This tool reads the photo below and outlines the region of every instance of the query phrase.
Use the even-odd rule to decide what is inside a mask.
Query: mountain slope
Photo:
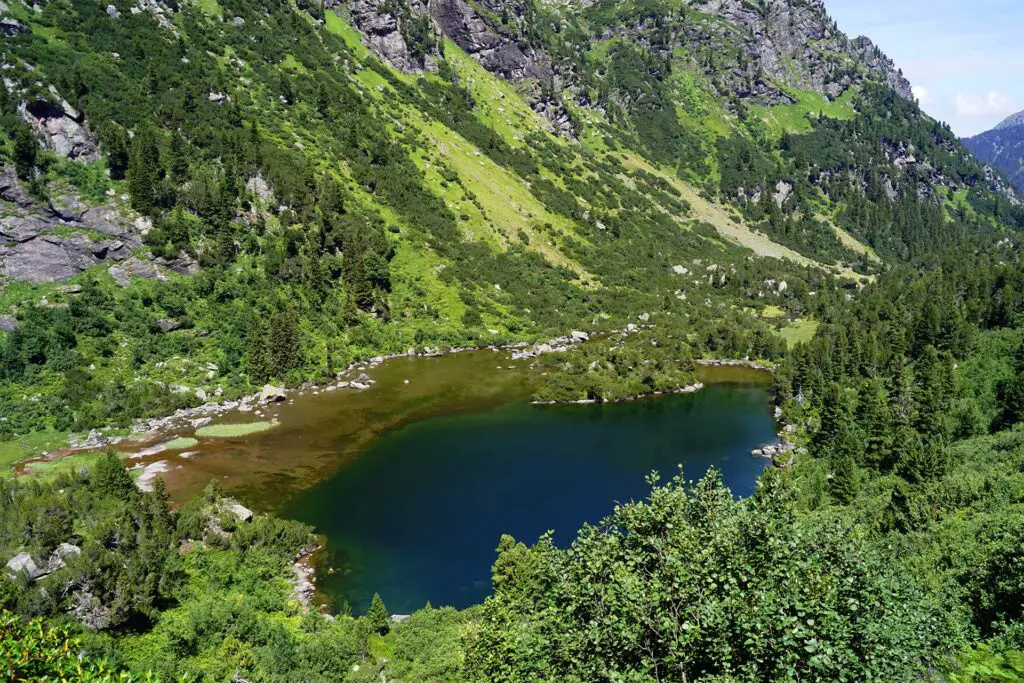
[[[294,383],[329,376],[353,360],[382,353],[549,337],[576,328],[619,329],[642,316],[685,340],[693,355],[771,355],[774,328],[843,293],[833,274],[866,278],[893,261],[919,258],[935,248],[998,236],[1022,222],[1018,197],[990,180],[948,131],[923,115],[909,99],[906,79],[867,41],[846,39],[816,2],[640,2],[555,5],[531,2],[299,3],[206,0],[200,3],[46,3],[38,13],[12,3],[2,45],[6,58],[3,113],[5,178],[0,316],[9,333],[1,346],[0,406],[8,417],[0,433],[90,428],[254,390],[269,380]],[[756,314],[770,301],[784,310],[777,323]],[[114,233],[93,218],[104,215],[121,227]]]
[[[981,160],[1001,172],[1019,190],[1024,188],[1024,111],[1008,118],[989,131],[964,139],[964,145]]]

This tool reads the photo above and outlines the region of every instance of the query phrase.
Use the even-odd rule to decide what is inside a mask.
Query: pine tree
[[[20,125],[17,130],[14,140],[14,151],[16,171],[19,177],[24,180],[30,180],[34,173],[39,151],[39,144],[32,130],[26,125]]]
[[[125,500],[136,492],[136,488],[132,479],[120,459],[112,450],[108,450],[98,462],[91,474],[92,478],[93,489],[100,495],[112,497],[121,500]]]
[[[271,324],[269,356],[271,363],[272,373],[277,376],[282,376],[289,371],[299,366],[301,360],[298,318],[294,310],[287,306],[281,306],[275,315]]]
[[[105,150],[110,177],[114,180],[121,180],[125,179],[128,168],[130,156],[129,151],[129,141],[124,128],[116,124],[112,124],[105,129],[102,143]]]
[[[250,315],[246,331],[247,365],[248,373],[251,379],[257,382],[265,382],[271,377],[271,363],[267,348],[267,330],[262,316],[258,312]]]
[[[180,134],[175,133],[171,135],[170,154],[170,172],[175,183],[180,185],[186,182],[189,178],[189,158],[185,142]]]
[[[154,131],[150,128],[143,128],[136,136],[133,142],[132,149],[127,171],[128,188],[133,208],[144,214],[151,215],[155,212],[157,185],[159,181],[159,152]]]
[[[829,487],[831,495],[839,503],[845,505],[851,503],[856,497],[859,490],[859,475],[857,466],[852,457],[844,456],[838,459]]]
[[[390,616],[379,594],[375,593],[366,616],[373,631],[381,635],[386,635],[390,630]]]

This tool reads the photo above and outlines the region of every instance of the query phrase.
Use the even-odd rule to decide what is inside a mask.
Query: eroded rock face
[[[850,39],[836,29],[820,0],[795,3],[788,0],[767,0],[758,6],[743,0],[686,0],[686,4],[700,12],[717,16],[745,30],[742,45],[743,58],[735,68],[705,70],[719,80],[723,94],[733,94],[766,105],[787,104],[793,99],[776,84],[786,84],[835,98],[863,80],[862,68],[906,99],[913,99],[910,84],[893,63],[866,38]],[[702,46],[715,50],[737,41],[737,35],[733,29],[716,22],[701,20],[682,22],[680,43],[687,47]]]
[[[27,194],[17,177],[13,167],[7,166],[0,171],[0,252],[0,275],[11,279],[40,283],[66,280],[99,263],[122,261],[129,258],[133,250],[141,246],[141,240],[132,223],[114,206],[89,207],[77,197],[70,195],[59,196],[45,204],[38,202]]]
[[[21,107],[22,118],[40,133],[47,148],[59,155],[74,161],[88,162],[99,161],[100,155],[98,147],[92,138],[85,124],[84,117],[64,101],[57,102],[41,99],[37,99]]]
[[[549,79],[553,73],[550,60],[546,55],[518,42],[508,32],[491,25],[464,0],[430,0],[430,13],[444,34],[456,43],[489,71],[509,80],[518,81],[528,78]],[[492,11],[509,8],[515,13],[514,3],[492,2],[487,7]]]
[[[437,29],[430,17],[425,0],[354,0],[348,4],[348,11],[352,22],[365,36],[364,43],[382,60],[403,73],[414,74],[437,70],[440,53],[438,48]],[[329,9],[340,5],[340,0],[333,0],[326,5]]]

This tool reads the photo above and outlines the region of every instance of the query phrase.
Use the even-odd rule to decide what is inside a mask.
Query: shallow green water
[[[282,513],[312,524],[329,538],[318,577],[318,589],[336,604],[345,599],[357,612],[366,608],[373,593],[379,591],[392,613],[407,613],[427,603],[464,607],[480,601],[490,591],[489,570],[500,535],[507,533],[532,544],[544,531],[553,530],[557,544],[566,545],[583,522],[596,522],[609,513],[615,502],[645,496],[645,476],[655,470],[670,478],[681,465],[688,478],[697,478],[714,465],[737,496],[750,494],[767,461],[751,457],[750,450],[773,439],[775,434],[766,388],[750,384],[714,384],[696,394],[601,406],[534,407],[521,400],[468,413],[432,418],[409,424],[380,438],[322,482],[291,499]],[[742,370],[734,375],[750,382],[758,376]]]

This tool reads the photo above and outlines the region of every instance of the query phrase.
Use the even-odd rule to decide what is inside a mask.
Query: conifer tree
[[[130,159],[128,138],[124,128],[116,124],[111,124],[105,129],[102,142],[106,156],[108,168],[111,179],[116,180],[121,180],[125,179]]]
[[[301,360],[298,321],[298,316],[292,308],[286,305],[282,305],[274,316],[271,324],[269,356],[271,363],[272,374],[282,376],[289,371],[299,366]]]
[[[14,147],[15,165],[18,176],[23,180],[30,180],[33,175],[37,161],[39,150],[39,143],[32,131],[27,125],[19,125],[14,140]]]
[[[390,616],[379,594],[375,593],[371,602],[370,608],[367,613],[367,618],[374,632],[380,635],[386,635],[390,630]]]
[[[859,490],[859,478],[857,465],[851,456],[843,456],[838,459],[830,484],[830,493],[837,502],[844,505],[851,503],[856,497]]]
[[[150,128],[143,128],[136,136],[133,142],[132,151],[127,170],[128,187],[133,208],[144,214],[151,215],[155,212],[157,187],[159,180],[159,152],[154,131]]]

